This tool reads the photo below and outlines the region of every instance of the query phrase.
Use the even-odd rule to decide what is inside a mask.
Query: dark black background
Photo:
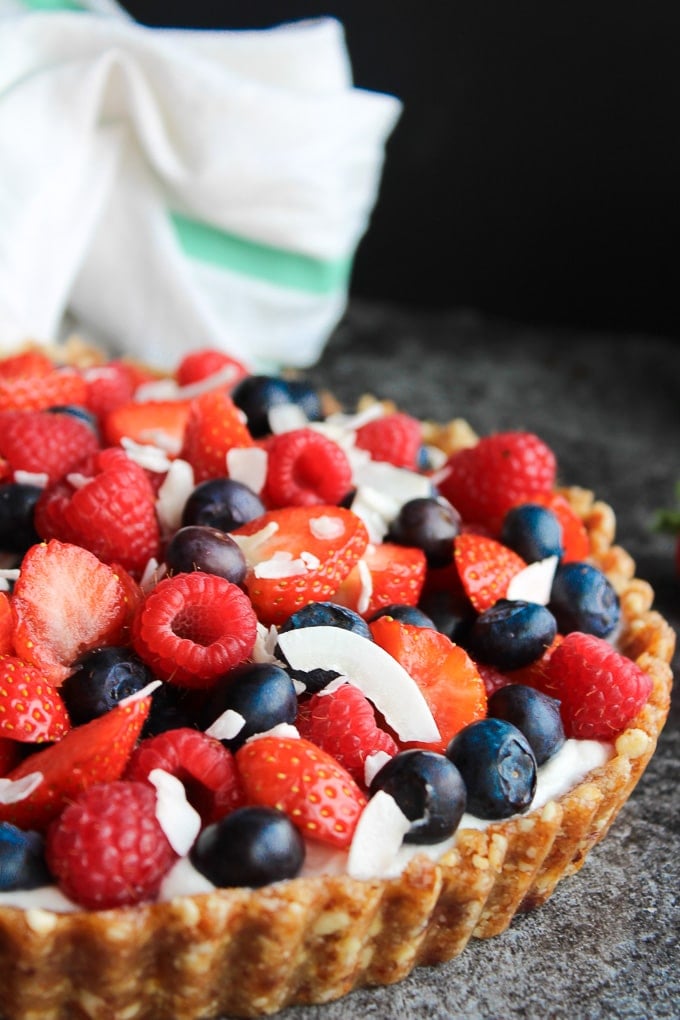
[[[404,112],[389,142],[381,192],[368,231],[357,254],[351,290],[357,295],[423,306],[465,309],[536,323],[680,336],[680,297],[678,293],[680,70],[680,5],[679,0],[559,2],[552,0],[472,0],[407,3],[396,0],[212,3],[208,0],[162,4],[151,0],[133,0],[126,7],[143,24],[253,29],[300,17],[333,15],[344,23],[356,85],[395,94],[404,102]]]

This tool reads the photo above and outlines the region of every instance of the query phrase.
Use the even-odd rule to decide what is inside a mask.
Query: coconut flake
[[[402,844],[404,837],[411,827],[411,822],[401,810],[392,796],[384,791],[378,791],[369,801],[359,819],[350,847],[348,861],[348,874],[355,879],[369,879],[383,876],[392,864]]]
[[[20,572],[19,568],[9,568],[5,569],[0,569],[0,591],[10,591],[10,584],[14,582],[18,579]]]
[[[256,740],[266,737],[272,737],[284,739],[300,739],[300,734],[298,730],[294,725],[286,723],[280,723],[268,730],[256,733],[247,738],[246,743],[250,743]]]
[[[523,600],[546,606],[550,600],[552,585],[559,560],[557,556],[551,556],[542,560],[531,563],[516,574],[509,583],[505,597],[509,600]]]
[[[346,530],[345,522],[338,517],[331,515],[320,515],[309,520],[309,530],[314,537],[321,540],[333,540],[342,537]]]
[[[337,673],[348,678],[375,706],[403,741],[435,742],[441,738],[436,723],[418,685],[401,664],[377,644],[346,629],[329,626],[315,626],[288,631],[279,635],[279,646],[291,668],[307,672],[319,668]]]
[[[188,853],[200,831],[202,822],[199,813],[187,800],[184,785],[177,777],[160,768],[150,770],[148,778],[157,791],[155,815],[171,846],[180,857]]]
[[[309,420],[300,406],[290,402],[273,406],[268,413],[268,420],[270,429],[273,434],[281,434],[296,429],[308,427]]]
[[[152,556],[147,562],[140,580],[140,587],[145,594],[149,593],[167,572],[167,567],[165,564],[159,565],[158,561]]]
[[[204,875],[195,868],[188,857],[180,857],[164,877],[161,883],[158,898],[160,902],[170,901],[180,896],[185,897],[212,891],[216,888]]]
[[[92,476],[88,476],[78,472],[71,472],[66,475],[67,482],[75,489],[79,490],[92,481]]]
[[[250,535],[239,535],[235,533],[230,533],[230,536],[233,540],[240,548],[246,560],[248,567],[253,568],[258,562],[258,551],[262,545],[266,543],[279,529],[279,524],[275,521],[270,521],[265,527]]]
[[[273,624],[268,628],[258,621],[257,627],[255,644],[250,657],[253,662],[264,663],[273,663],[279,665],[283,665],[280,659],[275,655],[275,651],[278,639],[278,630]]]
[[[155,430],[143,434],[148,437],[148,442],[139,442],[123,436],[120,442],[128,457],[140,466],[154,473],[163,474],[169,470],[172,462],[168,455],[169,452],[178,453],[181,448],[181,443],[173,440],[171,450],[164,433]]]
[[[131,694],[120,700],[118,704],[119,707],[135,703],[153,694],[162,684],[161,680],[156,679],[152,681],[139,690]]]
[[[205,734],[219,740],[230,740],[236,737],[242,730],[246,723],[245,717],[233,709],[227,709],[213,721],[213,723],[205,730]]]
[[[49,474],[42,472],[33,472],[21,470],[16,470],[13,477],[16,483],[24,485],[31,485],[40,488],[45,488],[49,482]]]
[[[254,567],[254,575],[258,578],[267,578],[274,579],[291,577],[305,574],[319,566],[320,562],[318,558],[309,552],[302,552],[299,557],[294,558],[291,553],[285,550],[279,550],[269,559],[258,562]]]
[[[266,480],[268,457],[266,450],[259,447],[236,447],[228,450],[226,458],[227,473],[230,478],[247,486],[258,495],[262,490]]]
[[[16,780],[11,780],[4,777],[0,779],[0,804],[8,805],[20,802],[29,797],[41,784],[44,778],[41,772],[37,771],[28,774]]]
[[[159,489],[155,505],[158,518],[164,534],[169,535],[175,531],[181,526],[182,514],[188,498],[195,486],[194,470],[190,463],[178,457],[170,463],[167,473]]]
[[[375,777],[380,770],[387,762],[391,760],[391,755],[384,751],[380,750],[373,753],[367,756],[364,761],[364,781],[367,789]]]
[[[373,591],[373,578],[369,567],[365,560],[361,558],[357,565],[357,569],[361,585],[356,607],[357,611],[360,615],[367,611]]]

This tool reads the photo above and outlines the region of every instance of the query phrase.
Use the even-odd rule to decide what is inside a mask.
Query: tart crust
[[[460,830],[454,847],[435,863],[424,854],[416,856],[399,878],[367,881],[338,875],[301,878],[257,889],[223,889],[166,902],[99,912],[60,913],[0,907],[0,982],[4,1020],[204,1020],[226,1014],[237,1017],[267,1016],[289,1005],[331,1001],[360,986],[392,983],[403,979],[415,966],[437,964],[461,953],[471,938],[493,937],[506,929],[517,912],[536,908],[549,897],[559,881],[580,869],[591,847],[602,839],[637,783],[655,749],[669,710],[675,633],[653,606],[653,588],[636,577],[633,559],[614,542],[615,520],[612,509],[581,488],[562,490],[581,515],[591,536],[592,560],[605,571],[620,596],[622,611],[621,649],[651,675],[654,689],[646,706],[616,741],[614,757],[566,794],[529,814],[481,830]],[[435,438],[448,447],[475,442],[468,429],[456,422]]]

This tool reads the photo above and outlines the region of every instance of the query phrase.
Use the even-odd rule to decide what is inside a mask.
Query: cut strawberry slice
[[[36,784],[27,795],[10,803],[5,790],[4,802],[0,803],[0,821],[7,821],[23,829],[45,830],[50,821],[79,793],[95,784],[112,782],[122,775],[150,709],[151,697],[145,697],[120,706],[86,724],[73,728],[59,741],[25,759],[4,778],[15,783],[24,780],[30,783],[29,777],[36,776]]]
[[[45,678],[41,671],[14,656],[8,655],[0,658],[0,737],[32,743],[52,742],[61,739],[70,728],[70,722],[65,705],[59,693]]]
[[[389,617],[382,617],[369,625],[374,640],[400,663],[417,683],[440,731],[440,741],[432,743],[407,743],[404,747],[422,747],[443,753],[454,735],[469,723],[486,716],[487,700],[484,682],[475,665],[464,649],[456,645],[444,634],[432,629],[406,624]]]
[[[427,570],[426,557],[422,550],[387,542],[378,544],[369,544],[360,560],[341,583],[333,598],[334,602],[352,609],[367,619],[384,606],[398,604],[416,606],[422,592]]]
[[[99,645],[115,644],[120,640],[128,623],[131,609],[128,598],[128,587],[113,569],[83,548],[56,540],[31,547],[24,557],[20,575],[15,585],[12,601],[15,620],[14,647],[17,655],[39,668],[52,683],[59,684],[68,676],[73,664],[80,654]]]
[[[110,445],[119,445],[125,437],[139,444],[157,446],[170,455],[176,455],[181,448],[190,408],[190,401],[186,400],[168,401],[128,402],[109,411],[105,416],[103,422],[104,441]]]
[[[333,506],[295,507],[272,510],[230,533],[244,552],[248,565],[245,586],[261,623],[278,625],[308,602],[332,600],[341,583],[364,552],[368,543],[368,533],[362,521],[348,509]]]
[[[527,566],[526,562],[517,554],[496,540],[475,533],[461,533],[454,539],[454,558],[460,580],[467,596],[477,612],[482,612],[490,607],[499,599],[505,597],[511,579]]]

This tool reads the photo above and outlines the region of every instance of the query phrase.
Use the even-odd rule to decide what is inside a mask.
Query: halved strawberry
[[[15,740],[5,737],[0,737],[0,777],[5,777],[18,763],[22,757],[22,744]]]
[[[499,599],[505,597],[511,579],[527,566],[526,562],[516,553],[494,539],[474,533],[461,533],[454,539],[454,559],[460,580],[465,592],[476,611],[481,612],[489,608]]]
[[[113,568],[103,563],[93,554],[83,548],[56,540],[31,547],[24,557],[19,577],[16,582],[12,599],[15,622],[14,635],[14,648],[17,655],[39,668],[52,683],[59,684],[69,675],[71,667],[80,654],[97,646],[117,643],[129,621],[128,587],[120,578]]]
[[[349,847],[361,813],[366,803],[366,797],[349,773],[329,754],[304,738],[264,736],[244,744],[236,753],[236,762],[245,790],[248,803],[276,808],[285,812],[306,837],[341,848]]]
[[[385,606],[395,604],[416,605],[422,592],[427,570],[426,557],[422,550],[389,542],[376,544],[370,543],[359,561],[341,583],[333,598],[334,602],[347,607],[367,618]]]
[[[270,511],[230,533],[244,552],[248,565],[245,586],[261,623],[278,625],[308,602],[330,600],[366,549],[369,535],[362,520],[348,509],[332,505],[324,506],[284,508]]]
[[[229,395],[223,389],[214,389],[202,394],[192,402],[187,422],[181,456],[193,466],[196,483],[213,478],[227,475],[226,454],[233,448],[249,447],[255,444],[240,411]]]
[[[444,634],[436,630],[403,623],[390,617],[382,617],[369,625],[375,641],[404,667],[418,685],[440,731],[440,741],[433,743],[410,743],[401,745],[409,747],[418,746],[441,752],[445,751],[452,737],[466,725],[486,716],[487,702],[485,686],[476,666],[464,649],[454,643]]]
[[[14,656],[7,655],[0,658],[0,736],[23,742],[34,743],[51,742],[61,739],[70,728],[70,722],[65,705],[57,689],[49,683],[39,669]]]
[[[23,829],[45,830],[48,825],[77,794],[95,784],[112,782],[122,775],[150,709],[151,697],[146,697],[119,706],[88,723],[73,728],[59,741],[27,757],[5,777],[15,783],[34,774],[43,777],[28,795],[11,803],[0,803],[0,821],[7,821]]]
[[[168,401],[130,401],[113,408],[104,415],[102,427],[105,443],[114,446],[119,445],[124,438],[130,439],[136,443],[157,446],[170,455],[176,455],[181,448],[190,409],[190,401],[186,400]]]

